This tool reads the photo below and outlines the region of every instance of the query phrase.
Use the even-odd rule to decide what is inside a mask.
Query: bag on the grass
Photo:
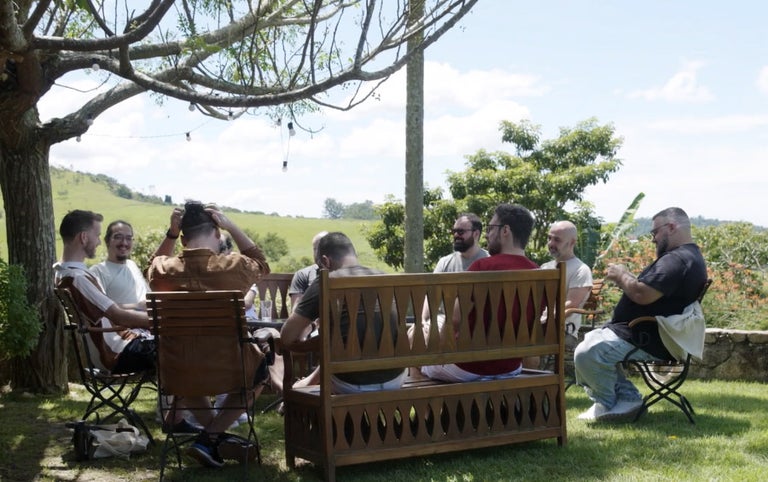
[[[74,429],[72,441],[74,447],[76,460],[81,461],[111,457],[129,458],[132,453],[140,453],[145,451],[149,442],[148,438],[140,434],[139,429],[127,423],[125,419],[121,419],[117,424],[97,425],[90,425],[83,421],[67,423],[66,426]]]

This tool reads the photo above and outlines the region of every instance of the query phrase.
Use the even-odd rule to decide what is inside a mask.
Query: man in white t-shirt
[[[148,285],[140,268],[130,258],[132,251],[134,235],[131,224],[125,221],[119,220],[111,222],[107,227],[104,241],[107,248],[107,259],[91,267],[90,271],[99,281],[106,295],[124,308],[130,308],[145,310]]]
[[[569,221],[558,221],[552,225],[548,234],[548,249],[554,260],[544,263],[540,268],[545,269],[553,269],[561,261],[566,263],[566,295],[565,308],[580,308],[588,298],[593,285],[591,268],[574,255],[574,250],[577,239],[577,227]],[[566,334],[578,338],[578,331],[581,325],[581,314],[572,314],[565,319]]]

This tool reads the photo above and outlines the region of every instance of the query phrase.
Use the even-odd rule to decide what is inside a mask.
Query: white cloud
[[[764,94],[768,94],[768,66],[764,66],[760,70],[756,84],[757,84],[759,90]]]
[[[652,129],[682,134],[714,134],[728,132],[741,132],[763,127],[768,126],[768,115],[739,115],[735,114],[726,116],[697,118],[673,118],[660,120],[649,123],[649,127]]]
[[[708,88],[700,85],[697,76],[698,70],[704,66],[704,62],[698,61],[691,61],[685,63],[680,71],[674,74],[663,86],[642,90],[638,90],[630,93],[628,98],[639,98],[651,101],[660,100],[670,102],[677,102],[696,103],[707,102],[713,100],[714,96]]]

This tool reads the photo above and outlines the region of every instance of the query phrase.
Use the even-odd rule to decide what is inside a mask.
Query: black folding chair
[[[637,421],[643,413],[647,411],[649,407],[662,400],[666,400],[678,407],[687,417],[691,423],[695,424],[693,417],[695,412],[690,402],[679,390],[687,378],[689,371],[692,357],[690,353],[682,360],[673,359],[660,361],[656,360],[643,360],[631,359],[632,355],[643,347],[637,347],[626,355],[622,363],[625,369],[632,367],[640,374],[651,392],[643,398],[643,405],[636,415],[633,421]],[[630,322],[628,326],[633,327],[640,323],[658,323],[657,318],[650,316],[638,318]],[[697,299],[700,303],[713,280],[708,279],[703,286]]]
[[[155,374],[154,370],[122,374],[114,374],[95,361],[99,355],[91,339],[94,336],[101,337],[103,332],[118,331],[122,328],[105,328],[91,324],[78,308],[69,290],[65,288],[56,288],[54,291],[62,306],[66,319],[65,327],[70,333],[81,383],[90,394],[91,398],[81,419],[85,420],[94,415],[97,424],[117,419],[119,415],[125,418],[128,423],[137,427],[144,432],[153,445],[154,440],[144,421],[130,406],[145,386],[155,389],[154,380]]]

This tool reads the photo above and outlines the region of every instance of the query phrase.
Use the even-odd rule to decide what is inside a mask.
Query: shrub
[[[27,285],[23,267],[19,265],[10,265],[0,258],[0,359],[27,356],[37,344],[39,334],[42,328],[38,312],[27,302]]]

